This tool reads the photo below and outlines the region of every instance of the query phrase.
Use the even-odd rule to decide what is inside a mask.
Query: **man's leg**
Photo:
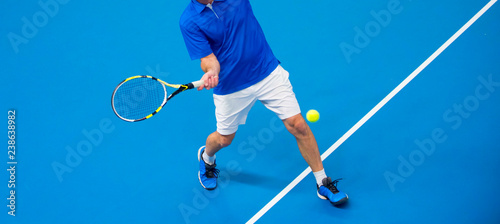
[[[288,72],[279,65],[268,77],[261,82],[255,85],[258,90],[258,99],[269,109],[277,114],[283,121],[288,131],[295,136],[300,152],[312,170],[317,184],[318,196],[322,199],[328,200],[335,205],[343,203],[347,200],[347,195],[336,188],[337,180],[332,181],[326,174],[324,170],[316,140],[311,130],[301,114],[300,109],[291,84],[288,78],[289,76]]]
[[[323,167],[316,140],[311,130],[300,113],[283,121],[288,131],[295,136],[300,151],[303,157],[311,168],[315,177],[317,182],[318,196],[322,199],[328,200],[335,205],[339,205],[347,201],[348,197],[345,193],[339,191],[336,187],[338,180],[332,181],[330,177],[327,177]]]
[[[201,184],[204,188],[208,190],[214,190],[217,186],[217,180],[219,172],[216,168],[215,157],[215,153],[221,149],[228,146],[232,141],[234,139],[235,133],[228,135],[222,135],[216,131],[209,135],[206,142],[206,145],[201,147],[198,152],[198,156],[200,169],[198,174],[199,180]]]
[[[211,157],[215,156],[216,153],[221,149],[230,145],[235,136],[236,133],[235,133],[228,135],[221,135],[219,132],[215,131],[209,135],[206,141],[206,147],[205,151],[208,156]]]
[[[245,123],[248,112],[254,104],[256,100],[249,91],[246,89],[231,94],[223,95],[214,95],[214,102],[216,109],[217,131],[213,132],[207,137],[205,146],[198,149],[199,169],[198,175],[201,185],[208,190],[212,190],[216,188],[219,171],[216,167],[215,154],[221,149],[230,145],[235,136],[238,126]]]
[[[323,170],[323,166],[320,155],[317,143],[313,134],[311,130],[301,114],[298,114],[289,118],[288,118],[283,121],[287,129],[291,134],[295,136],[300,151],[302,155],[308,164],[311,168],[313,172],[317,172]]]

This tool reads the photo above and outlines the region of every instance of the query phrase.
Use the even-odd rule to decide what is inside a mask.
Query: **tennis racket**
[[[176,84],[171,84],[151,76],[134,76],[121,81],[113,92],[111,102],[114,113],[122,120],[130,122],[135,122],[145,120],[151,117],[160,111],[169,100],[176,95],[186,90],[196,88],[204,84],[205,83],[201,80],[182,85]],[[167,97],[167,90],[166,86],[178,89]]]

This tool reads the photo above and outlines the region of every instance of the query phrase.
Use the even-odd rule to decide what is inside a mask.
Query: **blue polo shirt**
[[[202,4],[195,0],[191,0],[181,17],[180,22],[181,31],[190,56],[192,60],[200,59],[213,53],[217,58],[220,64],[221,68],[219,75],[219,84],[213,89],[214,94],[221,95],[229,94],[246,88],[262,80],[270,74],[279,64],[265,38],[263,31],[253,13],[249,0],[216,0],[209,6]]]

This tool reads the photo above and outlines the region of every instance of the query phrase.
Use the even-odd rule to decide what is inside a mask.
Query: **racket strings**
[[[135,120],[142,119],[154,113],[161,106],[162,106],[165,100],[166,92],[165,87],[158,81],[148,78],[136,78],[125,82],[119,86],[115,93],[113,102],[116,113],[120,116],[126,119]]]

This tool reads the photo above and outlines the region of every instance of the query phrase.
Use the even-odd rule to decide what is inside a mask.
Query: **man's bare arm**
[[[204,88],[208,90],[218,85],[218,77],[220,70],[220,65],[215,55],[213,53],[203,58],[201,58],[201,64],[200,62],[201,69],[206,73],[202,76],[201,80],[203,80],[205,84],[199,87],[198,86],[198,90],[202,90]]]

